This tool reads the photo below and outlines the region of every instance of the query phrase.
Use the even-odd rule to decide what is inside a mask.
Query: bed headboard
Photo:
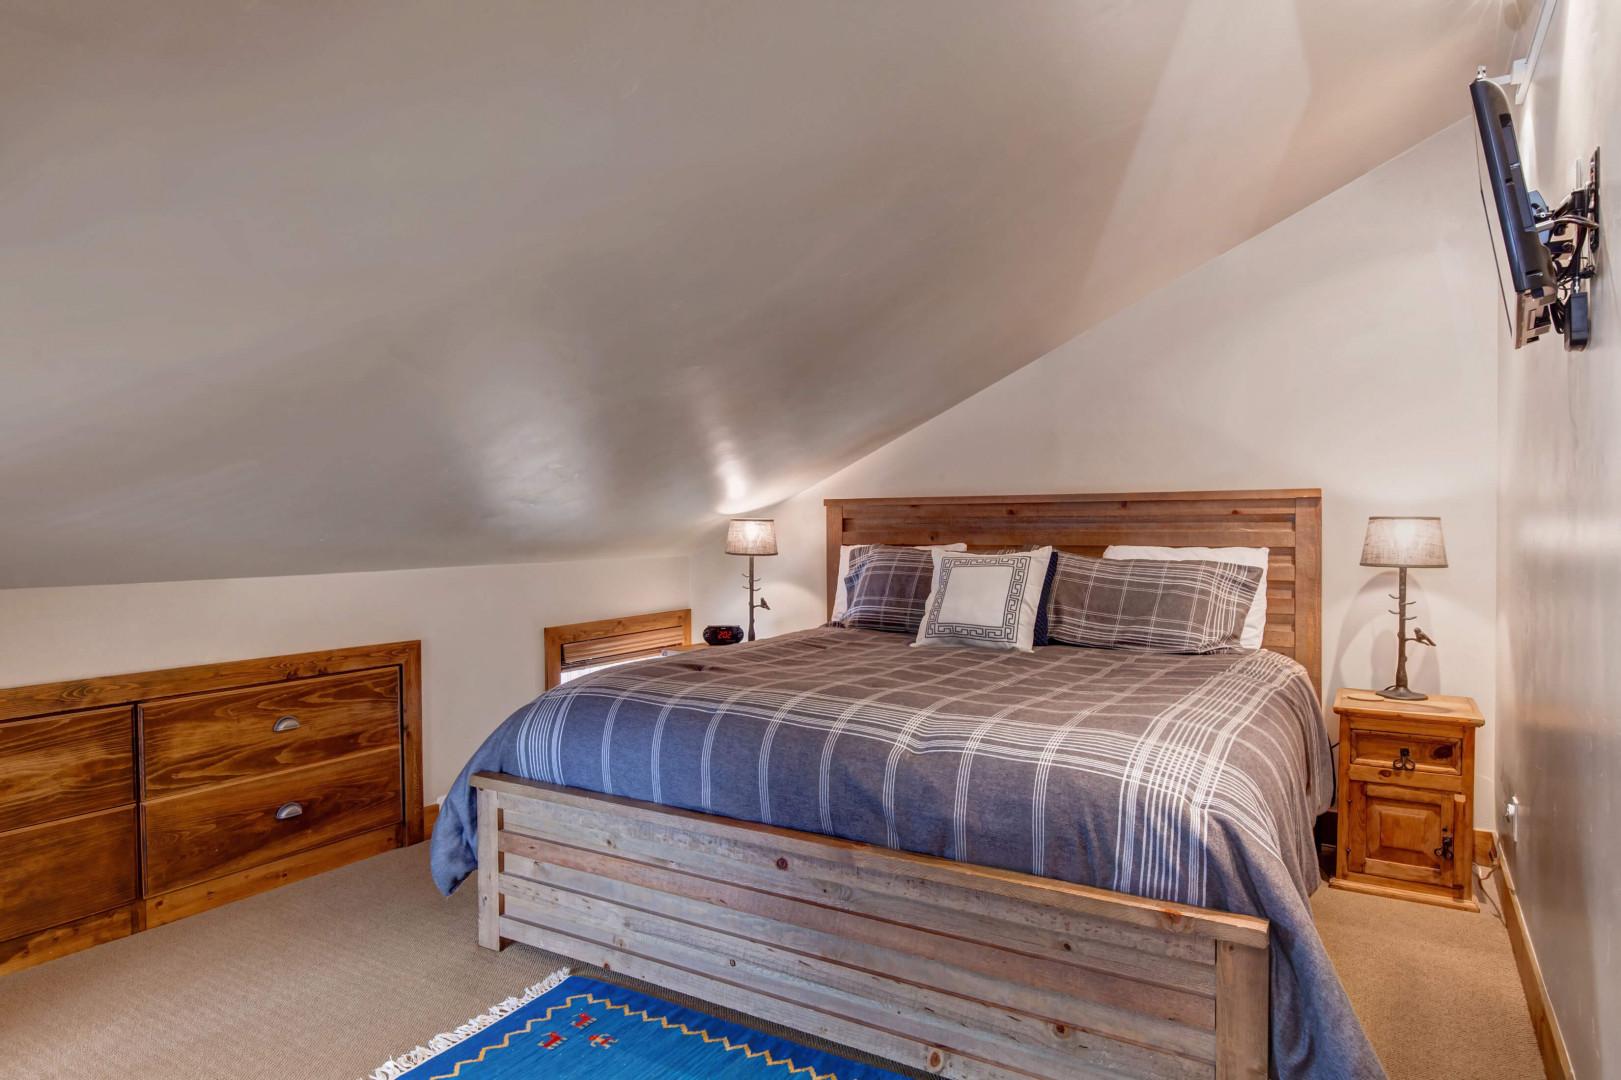
[[[1265,648],[1293,657],[1305,666],[1321,695],[1321,490],[1313,489],[1239,491],[840,499],[827,499],[827,610],[831,616],[841,545],[877,543],[906,545],[963,542],[971,549],[1047,543],[1070,552],[1097,556],[1110,544],[1268,547],[1270,552]]]

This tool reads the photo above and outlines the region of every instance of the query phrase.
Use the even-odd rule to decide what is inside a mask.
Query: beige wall
[[[1592,291],[1593,342],[1584,353],[1567,353],[1555,337],[1515,352],[1503,336],[1500,369],[1499,784],[1502,797],[1518,796],[1523,806],[1515,842],[1506,820],[1498,819],[1531,938],[1578,1077],[1621,1077],[1621,861],[1616,857],[1615,824],[1621,817],[1621,440],[1621,292],[1612,237],[1601,254],[1604,268]],[[1603,197],[1609,231],[1621,220],[1621,7],[1612,0],[1567,0],[1560,4],[1531,91],[1516,123],[1531,184],[1556,205],[1577,183],[1576,164],[1601,145],[1607,169]]]
[[[823,496],[1319,486],[1325,490],[1324,671],[1330,686],[1388,684],[1394,665],[1393,618],[1386,614],[1395,574],[1358,567],[1363,526],[1369,514],[1435,513],[1445,518],[1451,569],[1413,573],[1418,622],[1440,642],[1439,650],[1415,649],[1411,681],[1420,689],[1474,695],[1491,716],[1494,695],[1495,481],[1494,270],[1479,207],[1470,131],[1460,123],[1176,282],[770,512],[779,518],[781,555],[760,564],[774,612],[761,617],[768,632],[813,625],[823,619]],[[693,556],[695,619],[738,623],[746,613],[735,576],[743,562],[722,555],[718,533]],[[1482,802],[1492,805],[1491,727],[1478,754]],[[1120,273],[1152,253],[1122,250]]]
[[[423,641],[424,763],[427,798],[442,796],[479,742],[513,710],[539,692],[543,681],[541,637],[545,625],[686,606],[688,583],[687,559],[678,557],[126,585],[0,590],[0,687],[404,639]]]

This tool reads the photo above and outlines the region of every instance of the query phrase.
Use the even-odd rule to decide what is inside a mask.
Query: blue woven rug
[[[695,1080],[904,1080],[893,1072],[861,1064],[592,979],[560,973],[517,999],[510,999],[483,1016],[376,1070],[373,1080],[655,1080],[659,1078],[691,1078]]]

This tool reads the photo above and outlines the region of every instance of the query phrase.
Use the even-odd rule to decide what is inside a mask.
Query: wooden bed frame
[[[492,950],[516,940],[875,1054],[927,1073],[956,1078],[1266,1077],[1269,1062],[1269,964],[1268,921],[561,787],[485,772],[474,777],[479,807],[479,941]],[[1320,491],[1269,491],[827,500],[830,606],[841,544],[966,542],[973,548],[1038,542],[1094,555],[1109,543],[1270,547],[1267,647],[1298,658],[1320,688]]]

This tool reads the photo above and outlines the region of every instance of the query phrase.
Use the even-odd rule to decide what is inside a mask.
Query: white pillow
[[[1053,548],[1049,546],[1007,554],[972,554],[934,550],[931,590],[915,645],[961,645],[1032,652],[1035,624]]]
[[[1105,550],[1103,558],[1121,560],[1137,559],[1163,561],[1212,561],[1259,567],[1262,573],[1242,630],[1239,647],[1247,651],[1261,649],[1266,619],[1267,571],[1269,559],[1269,548],[1233,547],[1175,547],[1112,545]]]
[[[839,621],[848,609],[848,590],[846,582],[849,572],[850,552],[857,546],[867,547],[876,545],[841,545],[834,605],[830,621]],[[916,550],[930,551],[935,550],[966,551],[966,543],[955,543],[950,545],[916,546]]]

